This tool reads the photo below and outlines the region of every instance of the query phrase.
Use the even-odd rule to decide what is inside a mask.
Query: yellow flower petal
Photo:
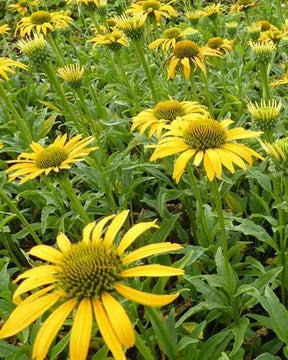
[[[215,174],[214,168],[213,167],[210,161],[210,159],[206,152],[205,151],[204,158],[204,167],[207,174],[207,178],[208,176],[209,181],[213,181]]]
[[[96,224],[95,220],[94,222],[88,223],[85,227],[83,231],[83,242],[85,243],[89,243],[91,241],[91,237],[92,231],[94,228]]]
[[[19,275],[14,281],[14,283],[17,283],[19,280],[32,277],[37,278],[44,276],[51,275],[55,274],[57,271],[57,267],[52,265],[43,265],[33,268],[32,268]]]
[[[174,165],[173,179],[174,178],[177,184],[179,182],[184,172],[188,162],[195,153],[197,151],[194,149],[189,149],[181,154],[176,161]]]
[[[86,360],[88,354],[89,346],[91,338],[91,334],[93,319],[91,302],[89,298],[84,298],[80,303],[75,316],[71,333],[70,342],[70,354],[71,360]]]
[[[47,354],[53,340],[61,328],[65,320],[76,305],[78,300],[72,299],[67,301],[55,310],[47,319],[42,326],[38,333],[34,343],[33,349],[33,353],[32,358],[36,360],[44,360]]]
[[[120,275],[122,277],[132,277],[143,276],[158,277],[173,276],[177,276],[184,275],[184,270],[175,268],[169,266],[165,266],[156,264],[153,264],[149,265],[145,265],[133,268],[127,269],[121,272]]]
[[[49,262],[56,263],[56,264],[60,262],[62,258],[62,253],[55,249],[49,246],[45,245],[37,245],[30,250],[28,254]]]
[[[171,295],[157,295],[144,292],[136,290],[119,283],[115,283],[114,286],[115,290],[121,295],[129,299],[134,302],[144,305],[158,307],[164,306],[170,303],[176,299],[179,295],[179,293],[178,293]]]
[[[71,243],[67,236],[63,233],[60,233],[57,237],[57,244],[62,253],[64,253],[70,249],[71,245]]]
[[[99,241],[101,239],[103,230],[108,221],[109,221],[114,218],[115,218],[116,215],[109,215],[111,216],[106,216],[106,217],[102,219],[98,222],[93,230],[92,235],[92,241],[95,242]]]
[[[114,218],[114,219],[110,225],[105,235],[104,241],[108,243],[108,244],[112,244],[116,236],[120,229],[123,225],[126,220],[129,213],[129,210],[124,210]]]
[[[135,334],[130,320],[121,304],[113,297],[108,293],[104,293],[102,296],[102,301],[107,314],[111,322],[111,324],[118,338],[123,345],[128,348],[133,346],[135,342]]]
[[[42,276],[39,278],[32,277],[25,280],[19,285],[17,289],[14,293],[13,295],[13,299],[14,299],[26,292],[34,289],[41,286],[51,284],[57,281],[56,277],[52,275],[48,275],[46,276]]]
[[[118,255],[122,255],[125,250],[133,243],[136,238],[146,231],[151,228],[158,228],[160,227],[156,225],[157,220],[152,221],[154,222],[140,223],[135,225],[127,231],[127,232],[123,237],[118,247]]]

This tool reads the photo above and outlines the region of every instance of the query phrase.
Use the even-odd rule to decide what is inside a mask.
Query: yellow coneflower
[[[26,38],[26,40],[23,39],[19,41],[17,45],[18,45],[19,50],[30,59],[33,63],[37,64],[41,64],[44,62],[49,62],[51,59],[52,54],[47,42],[46,41],[42,35],[38,36],[39,35],[35,35],[34,38]]]
[[[193,41],[188,40],[184,40],[176,43],[175,47],[173,49],[173,53],[171,57],[168,72],[168,79],[175,77],[175,71],[176,67],[182,66],[185,78],[187,79],[190,77],[191,67],[194,71],[198,66],[206,76],[206,67],[204,62],[205,56],[221,56],[221,53],[216,50],[209,48],[206,46],[200,47]]]
[[[193,28],[189,27],[183,30],[180,29],[176,27],[171,28],[167,29],[163,32],[163,38],[160,38],[152,42],[149,46],[150,50],[158,47],[162,44],[162,49],[167,52],[170,48],[175,46],[176,42],[180,40],[182,38],[188,33],[194,30]]]
[[[257,1],[249,0],[239,0],[231,7],[230,12],[233,13],[236,11],[238,13],[243,12],[241,11],[246,11],[251,8],[257,6]]]
[[[48,175],[53,171],[57,173],[62,170],[71,168],[70,164],[82,161],[89,153],[98,148],[92,147],[86,148],[94,139],[93,137],[82,138],[81,134],[76,136],[67,141],[67,134],[62,136],[58,136],[54,142],[47,147],[44,147],[38,143],[33,142],[30,146],[33,151],[32,153],[21,153],[18,158],[9,162],[14,164],[6,171],[9,175],[9,180],[10,182],[19,177],[25,175],[19,183],[22,184],[31,179],[33,179],[42,174]]]
[[[203,15],[213,20],[218,15],[221,13],[221,8],[222,4],[221,3],[217,3],[215,4],[209,5],[204,8],[203,11],[204,14]]]
[[[13,68],[13,67],[20,68],[27,70],[27,66],[17,61],[12,60],[6,57],[0,57],[0,82],[1,80],[1,76],[6,80],[8,80],[9,79],[8,74],[11,73],[15,73],[15,71]]]
[[[247,106],[247,110],[252,116],[255,124],[259,130],[264,131],[270,131],[274,129],[279,119],[279,115],[281,110],[282,104],[281,100],[277,104],[276,100],[269,101],[261,100],[260,104],[256,102],[254,105],[251,101]]]
[[[208,47],[212,49],[217,50],[221,53],[227,53],[233,50],[233,45],[235,40],[230,40],[219,37],[210,38],[206,45]]]
[[[262,41],[272,41],[277,44],[280,40],[288,35],[288,30],[282,32],[279,30],[267,30],[269,31],[262,32],[262,33],[259,40]]]
[[[7,7],[11,9],[15,11],[13,12],[17,12],[19,13],[23,16],[25,15],[30,7],[37,6],[39,5],[39,0],[35,0],[31,1],[27,0],[21,0],[16,3],[17,4],[12,4]]]
[[[10,29],[10,28],[8,24],[4,24],[0,26],[0,35],[4,35],[7,34]]]
[[[252,41],[258,41],[260,37],[261,33],[261,25],[256,22],[257,23],[254,23],[249,26],[247,26],[247,30],[249,34]]]
[[[82,241],[72,244],[65,234],[60,233],[57,238],[58,250],[53,247],[45,245],[39,245],[31,249],[29,254],[50,263],[35,267],[18,276],[16,282],[24,279],[15,292],[13,297],[14,301],[18,301],[21,295],[41,287],[37,292],[29,296],[16,307],[0,331],[0,338],[9,337],[16,334],[28,326],[52,307],[52,312],[42,325],[36,337],[33,348],[32,358],[36,360],[45,360],[50,346],[69,314],[74,312],[70,341],[70,360],[85,360],[88,354],[93,322],[93,313],[101,335],[116,360],[126,360],[123,347],[128,348],[133,346],[135,341],[135,333],[129,317],[120,302],[115,296],[114,292],[134,302],[147,306],[159,307],[167,305],[176,299],[180,293],[168,295],[159,295],[143,292],[127,286],[128,279],[132,277],[163,277],[184,275],[183,270],[168,266],[154,264],[131,267],[131,263],[153,255],[161,254],[181,249],[181,245],[169,243],[158,243],[145,246],[126,254],[127,248],[144,232],[157,226],[155,222],[139,223],[131,227],[122,237],[118,246],[113,244],[118,233],[127,218],[129,211],[123,211],[119,214],[108,216],[97,222],[90,223],[84,228]],[[112,220],[110,227],[105,225]]]
[[[64,80],[73,88],[77,88],[81,87],[84,74],[85,71],[84,66],[80,66],[79,64],[71,64],[73,65],[68,65],[61,67],[57,69],[57,75]]]
[[[142,38],[144,32],[144,28],[147,17],[147,14],[145,14],[139,13],[141,14],[136,14],[132,17],[130,17],[126,15],[122,15],[114,18],[116,22],[116,26],[122,30],[129,39],[133,40],[137,40]]]
[[[192,102],[188,101],[181,102],[174,100],[169,100],[158,103],[153,109],[147,109],[143,111],[133,118],[133,123],[131,129],[133,132],[138,127],[141,135],[149,128],[149,137],[153,136],[156,132],[159,139],[160,138],[163,130],[168,125],[179,117],[185,118],[185,117],[195,113],[200,114],[208,114],[206,107],[196,102]]]
[[[161,2],[157,0],[145,0],[143,1],[139,1],[134,4],[132,4],[131,8],[126,10],[127,15],[128,14],[139,14],[139,13],[148,15],[149,16],[153,16],[156,20],[158,22],[160,21],[162,16],[168,18],[171,16],[176,17],[174,16],[178,16],[176,10],[170,5],[176,0],[170,1],[166,4]]]
[[[204,11],[202,10],[192,10],[194,11],[189,11],[185,13],[185,17],[186,17],[190,20],[192,25],[197,25],[200,19],[204,17],[205,15]]]
[[[113,51],[117,51],[123,47],[124,46],[128,46],[128,40],[124,34],[119,30],[113,30],[112,32],[103,35],[99,34],[95,37],[87,41],[88,42],[93,42],[93,49],[97,46],[105,46],[112,50]]]
[[[26,35],[30,36],[32,31],[35,30],[38,35],[42,33],[45,37],[48,31],[54,31],[59,28],[63,28],[63,29],[67,28],[68,24],[72,22],[73,20],[71,17],[67,16],[65,12],[56,12],[50,13],[47,11],[39,11],[32,13],[29,17],[25,17],[17,23],[16,32],[20,32],[20,37],[25,37]]]
[[[262,160],[262,157],[253,150],[242,144],[235,143],[234,141],[240,139],[254,138],[260,136],[262,132],[248,131],[241,127],[235,128],[227,131],[227,127],[234,122],[228,119],[221,122],[211,119],[206,116],[195,115],[191,115],[192,118],[184,120],[180,118],[174,121],[170,126],[169,131],[165,133],[156,147],[155,151],[150,160],[152,161],[182,152],[175,163],[173,177],[178,184],[190,159],[194,157],[194,165],[199,166],[203,160],[207,176],[210,181],[214,180],[215,175],[220,179],[222,174],[222,164],[232,173],[235,173],[234,164],[246,170],[246,165],[244,159],[251,167],[252,163],[252,155]]]
[[[270,23],[269,21],[265,20],[260,20],[255,23],[261,26],[261,31],[263,32],[271,30],[278,30],[278,28]]]
[[[287,137],[285,138],[279,139],[271,143],[272,142],[260,142],[263,148],[269,156],[280,168],[281,169],[287,173],[288,148],[288,139]]]
[[[231,36],[232,38],[236,35],[239,23],[235,21],[230,21],[225,24],[226,29],[230,38]]]
[[[273,55],[276,49],[276,45],[271,41],[267,41],[261,42],[260,41],[255,43],[253,42],[249,43],[252,49],[254,57],[255,62],[261,64],[267,64],[272,61]]]

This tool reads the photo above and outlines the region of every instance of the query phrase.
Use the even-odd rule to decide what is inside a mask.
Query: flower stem
[[[66,174],[58,178],[58,181],[61,187],[65,192],[67,196],[71,202],[71,204],[78,212],[81,218],[84,222],[85,223],[89,223],[90,219],[83,207],[73,188],[69,179],[67,175]]]
[[[12,114],[14,119],[16,122],[19,129],[22,133],[24,138],[27,145],[31,144],[33,140],[32,137],[30,130],[29,132],[29,127],[27,123],[21,118],[17,110],[10,99],[2,85],[0,83],[0,96],[5,102]]]
[[[260,67],[260,72],[262,80],[262,84],[263,98],[266,100],[270,100],[271,96],[270,93],[269,80],[268,69],[268,65],[266,64],[261,64]]]
[[[210,113],[213,118],[214,116],[214,112],[213,105],[209,88],[208,75],[209,74],[203,74],[203,78],[205,86],[206,96],[207,103],[209,110]]]
[[[151,73],[147,62],[145,56],[143,49],[143,42],[140,38],[140,40],[134,41],[136,51],[139,58],[141,62],[143,67],[146,74],[147,79],[149,83],[151,92],[152,92],[153,99],[155,103],[158,103],[158,97],[154,87],[152,75]]]
[[[206,218],[205,213],[203,209],[203,204],[201,196],[201,194],[198,187],[196,178],[194,174],[194,172],[190,164],[188,166],[188,171],[190,178],[191,184],[194,190],[195,194],[196,202],[197,200],[200,216],[202,220],[205,234],[206,237],[204,246],[208,247],[211,244],[213,244],[213,240],[210,233]]]
[[[218,216],[218,220],[220,228],[222,244],[222,248],[224,260],[224,264],[226,276],[226,284],[227,292],[230,298],[230,302],[232,309],[234,320],[238,324],[238,316],[233,292],[232,283],[231,271],[230,269],[228,249],[228,240],[225,227],[225,223],[220,192],[218,186],[217,181],[215,178],[211,183],[211,188],[215,203]]]
[[[9,197],[8,194],[7,196],[2,188],[0,191],[0,197],[1,199],[11,210],[19,219],[26,228],[37,244],[42,244],[41,241],[29,223],[19,210],[17,207]]]

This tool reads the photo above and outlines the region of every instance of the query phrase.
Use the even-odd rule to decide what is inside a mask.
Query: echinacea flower
[[[119,30],[116,29],[108,33],[103,35],[99,34],[95,37],[87,41],[88,42],[93,42],[93,49],[97,46],[105,46],[113,51],[117,51],[121,49],[124,46],[128,46],[128,40],[124,34]]]
[[[17,61],[15,61],[6,57],[0,57],[0,83],[1,81],[1,76],[6,80],[8,80],[9,79],[8,74],[11,73],[15,73],[15,71],[13,68],[13,67],[20,68],[27,70],[27,66]]]
[[[54,31],[59,28],[65,29],[73,20],[72,18],[68,16],[65,12],[54,12],[50,13],[47,11],[37,11],[28,16],[29,17],[24,17],[17,23],[16,32],[20,32],[20,37],[25,37],[26,35],[30,36],[32,31],[35,30],[39,36],[42,33],[45,37],[48,31]]]
[[[175,68],[183,67],[184,76],[187,80],[190,76],[192,66],[192,71],[194,71],[198,66],[202,71],[206,76],[206,66],[204,60],[206,56],[221,56],[221,54],[216,50],[206,47],[208,46],[199,47],[194,41],[188,40],[184,40],[176,43],[175,47],[173,49],[173,53],[171,57],[168,72],[168,79],[175,77]]]
[[[243,11],[246,11],[253,7],[257,6],[257,1],[249,0],[239,0],[231,7],[230,12],[232,13],[236,12],[239,13]]]
[[[219,37],[215,37],[210,39],[209,39],[206,45],[208,47],[212,49],[217,50],[222,53],[227,53],[233,50],[233,48],[234,40],[230,40]]]
[[[121,29],[128,38],[132,40],[138,40],[142,38],[144,32],[144,28],[147,17],[147,14],[146,14],[138,13],[140,14],[136,14],[132,17],[130,17],[126,15],[122,15],[114,18],[117,27]]]
[[[4,35],[7,34],[10,29],[10,28],[8,24],[4,24],[0,26],[0,35]]]
[[[79,64],[73,64],[71,65],[66,65],[57,69],[57,75],[64,80],[73,88],[80,88],[82,84],[82,80],[85,72],[84,66],[80,66]]]
[[[288,154],[288,138],[286,137],[287,138],[278,139],[275,141],[271,143],[272,142],[260,142],[262,147],[266,152],[277,167],[278,169],[284,171],[287,175]]]
[[[134,4],[132,4],[130,8],[125,11],[128,14],[139,14],[139,13],[148,15],[149,16],[153,16],[156,20],[158,22],[160,21],[162,16],[166,18],[173,16],[173,17],[177,16],[176,10],[170,5],[176,0],[170,1],[166,4],[161,2],[157,0],[145,0],[143,1],[139,1]]]
[[[203,10],[203,15],[213,20],[214,19],[221,13],[221,3],[215,3],[217,4],[207,5]]]
[[[138,127],[141,135],[149,128],[149,137],[153,136],[156,132],[159,139],[164,128],[179,117],[181,117],[184,119],[191,114],[208,114],[206,107],[196,102],[192,102],[188,101],[181,102],[174,100],[168,100],[166,101],[160,102],[152,109],[147,109],[143,111],[133,118],[133,123],[131,129],[133,132]]]
[[[52,56],[52,52],[47,42],[44,38],[43,35],[37,36],[39,35],[35,35],[34,38],[30,38],[22,39],[17,43],[18,47],[22,54],[26,55],[29,59],[32,62],[39,65],[45,62],[49,62],[50,61]]]
[[[259,137],[262,133],[260,132],[250,131],[240,127],[229,130],[226,128],[234,122],[228,119],[221,122],[221,123],[206,116],[195,115],[191,115],[190,119],[184,120],[180,118],[171,123],[170,128],[163,136],[163,137],[155,147],[156,148],[150,160],[153,161],[178,153],[182,153],[175,162],[174,167],[173,177],[178,184],[191,158],[195,158],[193,162],[195,166],[199,166],[203,161],[207,176],[210,181],[214,180],[215,175],[220,179],[222,174],[222,165],[228,169],[231,173],[235,173],[234,164],[245,170],[246,166],[244,160],[252,167],[252,156],[261,159],[263,158],[256,152],[243,144],[234,143],[235,140]]]
[[[81,134],[76,136],[67,141],[67,134],[62,136],[58,136],[52,144],[47,147],[44,147],[38,143],[33,142],[30,146],[33,151],[32,153],[23,153],[15,160],[9,161],[10,163],[14,163],[7,171],[9,174],[9,180],[10,182],[20,176],[25,175],[20,182],[20,185],[31,179],[33,179],[44,173],[48,176],[52,171],[57,173],[61,170],[66,169],[70,169],[71,164],[81,161],[92,151],[96,149],[95,147],[86,147],[95,139],[92,137],[82,138]]]
[[[15,11],[13,12],[17,12],[19,13],[23,16],[25,15],[30,7],[37,6],[39,5],[39,0],[35,0],[31,1],[27,0],[21,0],[16,3],[17,4],[12,4],[7,7],[11,9]]]
[[[253,118],[253,122],[259,130],[264,131],[273,131],[279,119],[279,115],[281,110],[282,104],[280,100],[277,104],[276,100],[269,101],[261,100],[260,104],[256,102],[254,105],[251,101],[247,106],[247,111],[251,114]]]
[[[185,17],[187,17],[190,21],[193,26],[197,25],[200,19],[206,16],[203,10],[193,10],[185,13]]]
[[[255,43],[253,42],[249,43],[252,49],[254,57],[254,61],[258,64],[264,64],[266,65],[271,62],[276,49],[276,45],[271,41],[260,41]]]
[[[124,308],[116,297],[116,293],[134,302],[147,306],[159,307],[167,305],[176,299],[180,293],[168,295],[159,295],[147,293],[134,289],[126,285],[130,277],[162,277],[184,275],[184,270],[168,266],[153,264],[133,267],[132,263],[152,255],[157,255],[181,249],[181,245],[169,243],[157,243],[144,246],[129,253],[125,250],[143,233],[152,228],[157,228],[155,221],[135,224],[122,237],[118,246],[113,244],[117,235],[127,218],[129,211],[123,211],[119,214],[108,216],[97,222],[90,223],[84,228],[82,240],[72,244],[68,238],[61,232],[56,239],[59,250],[47,245],[39,245],[31,249],[29,254],[49,263],[31,269],[18,276],[16,282],[25,279],[18,287],[14,294],[13,299],[18,302],[22,295],[41,287],[41,289],[29,296],[17,306],[3,326],[0,332],[0,338],[12,336],[23,330],[52,307],[52,312],[42,325],[36,337],[33,348],[32,358],[36,360],[44,360],[53,341],[68,316],[74,312],[70,341],[70,360],[86,360],[88,353],[94,317],[103,338],[116,360],[126,360],[123,346],[128,348],[134,345],[135,335],[131,322]],[[110,227],[105,225],[112,220]]]
[[[272,41],[277,44],[280,40],[288,35],[288,31],[287,30],[282,32],[283,31],[277,30],[267,30],[269,31],[262,32],[262,33],[259,40],[262,41]]]
[[[192,29],[194,28],[189,27],[183,30],[180,29],[176,27],[171,27],[173,28],[166,29],[163,33],[163,37],[158,39],[154,41],[149,45],[149,49],[153,49],[158,47],[162,44],[162,49],[167,52],[170,48],[175,46],[176,42],[180,40],[182,38],[188,33],[194,30]]]

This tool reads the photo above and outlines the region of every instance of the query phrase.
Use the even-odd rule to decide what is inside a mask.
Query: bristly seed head
[[[163,33],[163,38],[167,39],[171,39],[176,38],[181,34],[181,30],[178,28],[176,27],[172,27],[174,28],[166,29]]]
[[[66,292],[71,297],[75,297],[80,300],[83,298],[89,298],[100,297],[103,292],[113,290],[113,285],[118,279],[123,267],[121,260],[116,250],[113,246],[105,244],[106,243],[102,241],[97,243],[84,243],[82,242],[72,245],[71,249],[65,253],[60,264],[60,271],[57,276],[59,289]]]
[[[64,161],[68,159],[68,152],[63,148],[59,146],[52,145],[48,147],[47,147],[37,154],[35,161],[36,166],[41,169],[45,169],[51,167],[56,167],[61,165]]]
[[[51,16],[49,12],[45,11],[35,11],[31,16],[31,20],[32,24],[39,25],[41,25],[45,23],[49,23],[51,20]]]
[[[163,119],[166,120],[172,121],[176,119],[177,117],[181,117],[185,115],[185,110],[183,106],[182,106],[180,102],[173,100],[166,100],[168,101],[159,102],[155,107],[153,111],[154,116],[159,120]]]
[[[155,10],[159,10],[160,6],[161,6],[159,2],[155,0],[145,0],[147,1],[143,2],[142,7],[143,11],[148,11],[150,9]]]
[[[176,44],[173,50],[174,55],[181,59],[186,58],[184,57],[191,58],[192,58],[198,55],[199,53],[199,48],[195,42],[193,41],[188,40],[184,40],[177,43]]]
[[[200,118],[194,120],[190,122],[185,131],[184,140],[192,149],[203,150],[216,148],[220,148],[225,143],[226,139],[226,134],[225,130],[222,126],[218,121],[206,118]]]

